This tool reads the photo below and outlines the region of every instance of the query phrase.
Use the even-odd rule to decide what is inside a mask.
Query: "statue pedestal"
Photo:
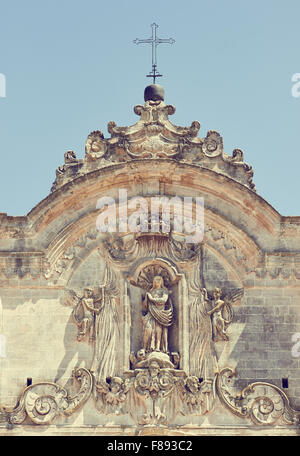
[[[158,363],[160,368],[174,368],[174,364],[172,363],[168,354],[158,351],[153,351],[146,355],[146,358],[147,366],[144,367],[148,367],[153,363]]]
[[[148,368],[155,363],[159,368],[163,368],[176,369],[178,365],[178,361],[175,365],[175,363],[178,359],[179,362],[179,353],[172,353],[172,357],[174,358],[174,364],[171,360],[171,357],[166,353],[159,351],[153,351],[146,353],[144,349],[140,349],[138,353],[137,358],[134,356],[131,357],[132,369],[141,368]]]

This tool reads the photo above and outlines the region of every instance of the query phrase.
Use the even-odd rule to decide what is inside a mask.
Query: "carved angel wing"
[[[75,319],[78,323],[81,321],[82,317],[81,301],[81,297],[77,295],[75,291],[71,289],[67,289],[64,294],[64,304],[73,308],[72,314]]]
[[[244,294],[244,290],[245,289],[241,288],[239,289],[235,289],[226,294],[227,295],[221,296],[224,301],[224,305],[222,311],[222,315],[226,323],[226,324],[230,324],[232,322],[234,313],[233,310],[232,303],[233,303],[240,299]]]
[[[96,385],[97,392],[101,394],[108,394],[109,392],[109,385],[106,383],[102,381],[100,383],[99,381]]]
[[[130,379],[125,379],[122,384],[122,387],[121,388],[123,393],[126,394],[129,390],[131,386],[131,382]]]
[[[74,290],[68,289],[65,291],[64,298],[64,302],[66,305],[74,307],[80,301],[80,297],[78,296]]]
[[[233,319],[234,314],[232,306],[229,300],[228,302],[224,301],[224,305],[222,309],[222,316],[224,320],[227,325],[231,323]]]
[[[76,322],[80,323],[83,317],[83,310],[81,304],[81,297],[77,295],[77,293],[73,290],[69,289],[68,291],[67,289],[65,303],[73,307],[73,311],[72,312],[73,316],[76,321]]]
[[[226,302],[228,301],[232,303],[236,302],[239,299],[244,295],[244,289],[242,288],[238,288],[240,289],[235,289],[226,294],[223,298]]]

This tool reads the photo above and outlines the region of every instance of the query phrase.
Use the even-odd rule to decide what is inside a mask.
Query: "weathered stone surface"
[[[210,131],[205,138],[198,138],[199,123],[194,121],[190,127],[176,127],[168,119],[176,108],[161,101],[147,100],[145,104],[134,107],[141,120],[131,127],[118,127],[112,122],[108,123],[111,138],[105,139],[101,131],[94,131],[87,137],[85,159],[78,159],[73,151],[66,152],[51,193],[24,217],[14,217],[0,213],[0,365],[0,435],[30,435],[36,433],[36,427],[48,423],[42,435],[66,435],[70,432],[82,435],[296,435],[299,421],[300,333],[300,217],[283,217],[256,193],[252,180],[253,171],[243,160],[243,153],[237,149],[231,157],[223,152],[223,140],[217,132]],[[204,198],[204,242],[190,246],[173,233],[158,232],[151,236],[127,232],[110,235],[97,231],[98,199],[109,196],[119,203],[119,189],[126,189],[129,199],[138,195],[149,202],[152,196]],[[142,303],[151,302],[143,297],[152,289],[155,275],[161,277],[171,300],[158,318],[167,318],[169,327],[167,333],[168,353],[160,353],[166,348],[166,339],[159,339],[157,355],[149,354],[150,341],[143,326]],[[151,336],[162,337],[153,329],[151,317],[147,317],[151,322]],[[283,388],[282,378],[288,378],[288,388]],[[274,399],[277,412],[273,414]],[[256,397],[257,383],[261,383]],[[33,380],[27,388],[27,379]]]

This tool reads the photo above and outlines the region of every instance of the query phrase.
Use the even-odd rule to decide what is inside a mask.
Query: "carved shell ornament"
[[[94,160],[100,158],[104,155],[105,151],[105,145],[103,133],[99,130],[90,133],[88,137],[86,142],[85,151],[87,159],[92,160]]]
[[[153,286],[153,281],[154,277],[158,276],[162,277],[165,287],[169,289],[179,281],[181,277],[176,268],[172,264],[168,262],[164,259],[156,257],[155,259],[149,260],[135,268],[133,273],[127,277],[132,285],[137,286],[143,289],[150,290]]]
[[[146,267],[141,271],[138,278],[137,285],[142,288],[149,290],[152,288],[153,284],[153,280],[155,276],[161,276],[163,279],[165,286],[168,287],[170,286],[171,280],[169,275],[168,270],[157,264],[153,264]]]

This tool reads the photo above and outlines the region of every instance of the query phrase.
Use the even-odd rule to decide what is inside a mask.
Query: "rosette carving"
[[[134,385],[136,390],[139,394],[149,396],[153,399],[156,399],[160,396],[164,397],[170,393],[174,387],[175,383],[175,377],[166,369],[160,369],[158,364],[152,363],[149,368],[149,370],[142,371],[137,374],[135,378]]]
[[[96,130],[98,131],[94,131],[89,134],[87,139],[85,148],[86,158],[89,160],[95,160],[103,156],[105,152],[106,147],[103,134],[100,130]]]

